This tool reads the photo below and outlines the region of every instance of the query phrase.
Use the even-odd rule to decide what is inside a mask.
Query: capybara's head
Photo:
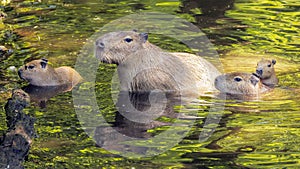
[[[49,71],[48,60],[46,59],[40,59],[38,60],[34,60],[24,65],[18,70],[18,74],[20,78],[25,80],[32,84],[36,84],[34,83],[37,82],[39,83],[44,81],[44,79],[48,78],[50,73]]]
[[[276,64],[276,60],[272,59],[274,60],[261,59],[257,64],[256,70],[256,74],[262,79],[267,79],[269,78],[275,73],[274,66]]]
[[[236,94],[249,95],[258,94],[260,91],[261,83],[259,78],[252,74],[247,73],[243,73],[235,72],[233,73],[229,73],[221,75],[218,76],[215,80],[215,86],[220,92],[230,94]]]
[[[108,33],[97,39],[95,45],[95,54],[96,58],[100,60],[101,62],[113,64],[119,64],[123,61],[128,57],[138,51],[144,48],[144,44],[146,43],[148,38],[148,34],[146,33],[139,33],[135,31],[122,31],[118,32],[114,32]]]

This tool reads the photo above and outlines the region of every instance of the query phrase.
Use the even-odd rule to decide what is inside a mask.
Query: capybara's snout
[[[217,77],[216,76],[214,83],[215,85],[219,82],[219,78]]]
[[[97,40],[95,45],[96,45],[97,48],[104,49],[105,46],[103,41],[99,39],[100,40]]]
[[[105,47],[104,42],[100,39],[96,41],[95,44],[95,56],[98,60],[102,61],[103,60],[101,56]]]
[[[261,69],[257,69],[256,72],[259,76],[262,76],[263,72],[263,70]]]
[[[224,76],[220,75],[216,77],[214,83],[215,86],[218,90],[219,88],[219,86],[224,86],[226,84],[226,80]]]
[[[18,76],[22,79],[23,79],[22,74],[23,70],[20,68],[18,71]]]

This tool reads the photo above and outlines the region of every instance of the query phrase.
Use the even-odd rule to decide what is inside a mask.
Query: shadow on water
[[[179,113],[174,112],[174,106],[183,104],[183,101],[174,93],[164,93],[160,92],[148,93],[147,92],[143,93],[129,93],[124,91],[120,93],[116,105],[118,109],[116,113],[115,121],[111,124],[114,126],[122,127],[124,125],[132,126],[128,128],[133,128],[138,125],[145,126],[146,129],[140,130],[144,132],[148,129],[161,125],[167,125],[170,123],[166,123],[157,121],[158,117],[164,116],[170,118],[184,118],[189,116],[180,115]],[[136,136],[137,137],[145,138],[151,136],[142,136],[146,133],[140,135],[140,136],[138,132]],[[186,103],[188,99],[185,99]],[[198,118],[196,117],[190,117],[193,118]],[[130,135],[130,132],[127,133]],[[123,128],[126,129],[126,127]]]
[[[163,141],[166,138],[161,138],[162,144],[158,144],[154,146],[147,143],[146,139],[153,137],[171,128],[174,123],[174,119],[192,120],[192,123],[187,122],[177,123],[173,129],[175,133],[184,133],[186,127],[191,127],[195,125],[197,129],[193,130],[193,134],[187,136],[182,145],[174,146],[175,151],[181,152],[180,158],[186,159],[194,159],[190,162],[182,162],[187,166],[207,168],[212,165],[217,166],[224,166],[236,168],[247,168],[233,162],[240,155],[253,152],[256,149],[254,145],[245,145],[237,146],[235,150],[222,152],[222,146],[218,145],[219,141],[234,134],[239,133],[242,127],[231,127],[226,125],[233,114],[246,113],[255,111],[256,109],[251,107],[259,105],[254,103],[250,107],[226,106],[225,112],[229,110],[232,112],[223,115],[223,112],[209,112],[213,114],[218,113],[223,116],[219,124],[215,124],[211,123],[210,125],[219,125],[217,132],[222,134],[210,139],[206,142],[194,141],[194,144],[201,145],[200,152],[192,152],[180,150],[181,146],[189,149],[189,146],[193,147],[193,144],[189,145],[183,144],[186,140],[190,140],[199,139],[199,133],[206,129],[204,121],[209,117],[207,113],[203,115],[203,111],[208,111],[207,106],[222,104],[223,100],[213,100],[209,97],[202,96],[196,100],[192,97],[187,97],[181,100],[180,97],[172,94],[166,95],[167,101],[162,98],[160,93],[155,93],[155,101],[150,101],[150,93],[133,93],[121,92],[119,95],[117,105],[118,112],[114,112],[115,116],[113,122],[110,122],[110,126],[98,126],[95,131],[94,138],[98,146],[107,150],[115,152],[117,154],[131,153],[132,158],[136,154],[141,154],[145,155],[157,148],[162,149],[165,144],[171,144]],[[239,97],[239,100],[229,100],[225,102],[229,105],[233,105],[246,104],[250,101],[243,100],[244,98]],[[179,111],[174,108],[179,105],[183,105],[187,107]],[[176,139],[176,134],[172,135],[167,136]],[[144,142],[136,142],[137,139],[144,140]],[[210,151],[201,151],[201,149],[210,149]],[[186,109],[190,115],[184,114]],[[224,96],[219,96],[220,99],[224,99]],[[161,119],[170,119],[166,121]]]
[[[214,0],[209,1],[201,0],[183,0],[180,9],[181,12],[186,13],[192,14],[195,18],[196,22],[200,28],[203,28],[218,25],[216,21],[221,18],[224,18],[231,19],[227,17],[226,18],[225,13],[226,11],[232,9],[234,4],[234,0],[226,0],[222,1]],[[194,14],[193,11],[198,9],[200,10],[198,14]]]
[[[209,1],[201,0],[182,0],[182,5],[179,13],[187,13],[193,16],[195,21],[194,22],[195,25],[198,26],[215,45],[229,45],[233,43],[240,42],[247,42],[240,37],[235,35],[234,31],[244,31],[248,26],[244,24],[239,20],[234,19],[229,17],[225,15],[226,11],[233,9],[235,0],[226,0],[222,1],[214,0]],[[219,30],[223,30],[220,33]]]
[[[113,113],[114,115],[114,120],[110,119],[109,126],[104,123],[96,128],[93,136],[97,145],[109,151],[111,151],[124,156],[135,157],[150,157],[154,155],[158,155],[163,152],[168,150],[174,144],[176,145],[188,132],[196,119],[203,119],[203,117],[191,116],[180,112],[174,107],[187,104],[195,98],[191,97],[182,97],[175,93],[154,92],[138,93],[120,92],[117,99],[116,107],[118,111]]]

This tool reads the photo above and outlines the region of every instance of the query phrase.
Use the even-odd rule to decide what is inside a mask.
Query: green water
[[[199,135],[203,129],[204,119],[197,119],[186,137],[170,150],[154,157],[140,158],[127,158],[115,155],[107,150],[95,146],[95,142],[84,132],[75,112],[71,92],[67,92],[54,97],[49,100],[45,109],[41,109],[34,104],[25,111],[36,118],[35,128],[38,135],[31,147],[28,159],[23,165],[28,168],[172,168],[299,168],[300,112],[299,100],[300,96],[300,52],[299,48],[300,20],[300,3],[296,0],[277,1],[265,0],[258,1],[248,0],[224,1],[224,5],[219,5],[220,12],[207,12],[203,9],[197,8],[187,8],[198,4],[187,1],[138,1],[92,0],[58,1],[24,1],[12,2],[1,9],[8,15],[1,24],[0,43],[15,52],[11,56],[0,58],[0,102],[3,107],[9,97],[12,89],[21,87],[27,84],[21,81],[15,72],[7,69],[11,66],[19,67],[25,62],[33,59],[47,57],[54,67],[65,65],[74,66],[81,49],[88,39],[103,26],[118,18],[139,12],[148,12],[155,11],[176,15],[189,21],[200,27],[216,47],[225,72],[238,71],[254,72],[257,61],[263,57],[277,59],[275,67],[280,82],[278,87],[255,101],[228,101],[223,112],[213,112],[222,116],[221,120],[212,136],[204,142],[199,142]],[[108,65],[100,65],[96,83],[97,102],[102,111],[103,115],[108,122],[115,122],[115,109],[110,95],[110,79],[116,67]],[[166,50],[191,52],[194,50],[189,49],[174,39],[159,35],[149,36],[150,41]],[[208,106],[200,101],[180,110],[186,114],[202,117],[208,117]],[[0,132],[5,133],[6,125],[4,109],[0,109]],[[169,127],[158,127],[147,131],[153,135],[165,131]],[[168,117],[161,118],[161,122],[169,122],[174,119]],[[89,88],[88,84],[83,84],[82,88]],[[210,102],[211,98],[200,98]],[[179,131],[185,127],[177,127]]]

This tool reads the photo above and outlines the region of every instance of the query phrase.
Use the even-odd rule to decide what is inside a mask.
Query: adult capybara
[[[263,58],[257,63],[256,72],[257,74],[260,78],[263,84],[264,84],[270,87],[273,87],[278,84],[278,79],[275,72],[274,65],[276,64],[276,60],[272,59],[274,60],[263,59]]]
[[[236,72],[232,72],[234,73],[228,73],[218,76],[215,80],[215,85],[218,90],[222,93],[232,94],[243,95],[256,95],[268,91],[269,89],[268,87],[261,83],[260,79],[255,74]]]
[[[65,66],[56,68],[52,68],[48,63],[48,59],[41,59],[37,60],[34,60],[26,64],[19,69],[18,73],[20,78],[25,80],[29,82],[31,85],[40,86],[56,86],[60,85],[71,84],[70,86],[74,86],[83,80],[83,79],[76,70],[70,67]]]
[[[149,42],[147,33],[139,33],[135,31],[122,31],[118,32],[114,32],[108,33],[97,39],[95,45],[95,55],[101,62],[118,65],[118,75],[119,77],[121,90],[135,92],[148,92],[156,89],[164,91],[185,91],[199,93],[215,90],[214,84],[214,80],[220,73],[212,64],[199,56],[187,53],[173,53],[167,52]]]

